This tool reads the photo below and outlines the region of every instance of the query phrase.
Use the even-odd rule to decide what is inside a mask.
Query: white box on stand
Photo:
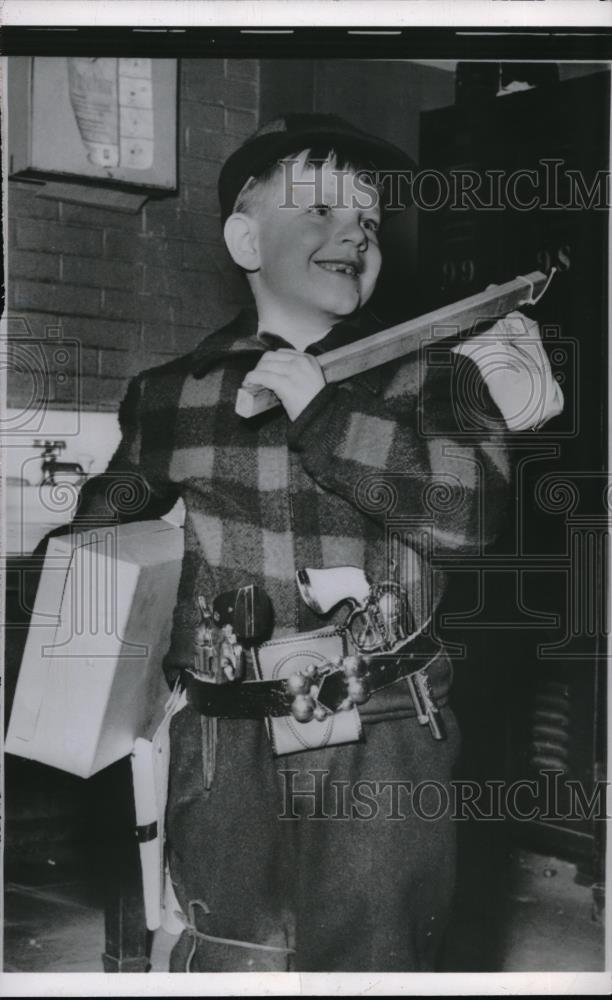
[[[5,746],[7,752],[44,763],[86,778],[130,753],[137,737],[147,734],[169,693],[161,667],[169,642],[183,551],[183,531],[163,520],[92,528],[50,540],[39,585],[20,671]]]

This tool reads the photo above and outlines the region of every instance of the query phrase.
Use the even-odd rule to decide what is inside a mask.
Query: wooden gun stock
[[[447,338],[472,328],[479,320],[495,316],[500,318],[522,305],[535,303],[545,291],[554,273],[554,268],[549,275],[535,271],[446,306],[320,355],[318,359],[327,382],[341,381],[352,376],[417,352],[423,342],[431,339],[436,328],[448,327]],[[277,397],[270,390],[255,386],[242,386],[238,392],[235,409],[237,414],[247,419],[279,405]]]

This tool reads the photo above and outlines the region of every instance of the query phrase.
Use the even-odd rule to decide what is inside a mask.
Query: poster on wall
[[[173,59],[98,57],[77,56],[69,57],[38,56],[17,58],[9,61],[9,94],[28,97],[28,107],[11,118],[10,155],[10,176],[39,176],[169,190],[176,189],[176,113],[177,61]]]

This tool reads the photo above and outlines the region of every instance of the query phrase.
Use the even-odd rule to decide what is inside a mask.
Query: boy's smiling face
[[[253,215],[257,253],[257,266],[252,275],[254,291],[261,319],[265,322],[266,312],[286,316],[288,321],[326,328],[364,305],[373,292],[381,265],[378,232],[380,221],[379,197],[376,188],[350,170],[338,170],[330,159],[320,166],[308,164],[305,152],[273,174],[257,195],[257,208]]]

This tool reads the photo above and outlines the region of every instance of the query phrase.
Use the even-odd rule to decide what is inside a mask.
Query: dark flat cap
[[[341,117],[333,114],[305,113],[285,114],[263,126],[229,157],[222,168],[218,184],[219,197],[223,222],[231,214],[240,191],[251,177],[256,177],[274,163],[291,154],[324,143],[331,149],[336,145],[342,150],[347,150],[382,174],[386,172],[416,172],[416,164],[403,150],[391,143],[357,128]]]

